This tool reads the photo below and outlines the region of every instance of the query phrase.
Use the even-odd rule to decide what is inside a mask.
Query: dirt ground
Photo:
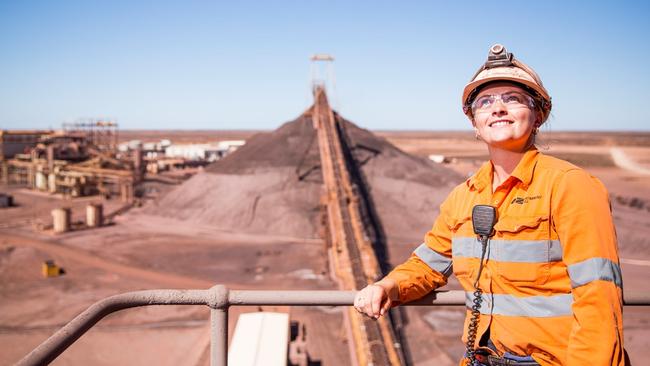
[[[148,208],[176,186],[154,181],[147,183],[145,204],[115,218],[110,225],[97,229],[76,231],[56,236],[40,229],[51,222],[50,210],[63,206],[72,207],[74,221],[82,221],[86,204],[101,200],[95,197],[67,200],[19,188],[0,186],[0,191],[12,194],[18,206],[0,210],[0,365],[12,364],[91,304],[110,295],[135,290],[163,288],[207,288],[219,282],[236,289],[336,289],[329,276],[325,244],[321,239],[255,234],[216,229],[212,226],[152,215]],[[650,255],[650,177],[643,169],[650,169],[650,133],[551,133],[543,137],[540,148],[545,152],[568,160],[585,168],[603,181],[609,190],[617,232],[626,291],[649,293]],[[127,310],[113,314],[100,322],[55,361],[54,365],[135,365],[148,364],[171,365],[207,365],[209,350],[209,310],[200,306],[159,306]],[[407,345],[413,365],[455,365],[463,350],[460,338],[464,309],[457,307],[407,307],[402,310],[406,320]],[[470,132],[390,132],[377,132],[404,151],[416,155],[443,154],[452,160],[446,166],[466,177],[488,156],[482,144],[473,140]],[[309,354],[316,365],[349,365],[348,347],[341,324],[342,309],[325,307],[264,307],[264,310],[290,312],[292,320],[306,325]],[[650,307],[626,307],[624,315],[625,344],[634,364],[643,364],[644,352],[649,346]],[[230,134],[219,131],[128,131],[120,134],[121,139],[157,140],[163,138],[186,142],[205,142],[206,136],[226,139],[249,138],[255,131],[242,131]],[[390,241],[391,263],[398,264],[421,242],[423,232]],[[41,276],[41,263],[50,258],[65,269],[65,275],[46,279]],[[618,148],[637,165],[620,168],[612,157],[611,148]],[[258,308],[236,308],[231,309],[230,326],[232,331],[239,313]],[[103,201],[105,212],[109,213],[121,207],[120,201]],[[451,280],[449,288],[457,288],[457,283]]]

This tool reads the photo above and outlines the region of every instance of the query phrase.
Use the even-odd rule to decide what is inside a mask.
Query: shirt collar
[[[467,184],[470,189],[475,189],[481,192],[487,185],[491,184],[493,171],[492,170],[492,165],[491,161],[486,161],[481,167],[474,175],[467,180]]]
[[[523,189],[529,186],[532,180],[534,169],[537,162],[538,150],[534,147],[526,152],[510,176],[519,180],[524,185]],[[486,187],[492,186],[493,166],[491,161],[486,161],[476,173],[465,182],[469,187],[481,191]]]
[[[525,188],[530,185],[533,175],[534,171],[537,161],[538,153],[539,153],[537,149],[533,147],[525,153],[521,160],[511,175],[511,176],[516,178],[521,181]]]

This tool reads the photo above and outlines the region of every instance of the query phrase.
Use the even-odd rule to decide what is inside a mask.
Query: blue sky
[[[460,110],[461,89],[484,60],[490,45],[500,41],[516,56],[537,70],[554,99],[550,130],[650,130],[647,106],[650,101],[650,1],[522,1],[518,2],[356,1],[16,1],[0,0],[0,128],[58,128],[62,122],[87,117],[111,117],[126,129],[271,129],[298,116],[310,103],[309,85],[310,67],[309,56],[320,51],[335,56],[336,91],[331,98],[343,116],[369,129],[453,130],[471,127]]]

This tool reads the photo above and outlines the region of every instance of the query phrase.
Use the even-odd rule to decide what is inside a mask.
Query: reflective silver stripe
[[[414,253],[431,268],[447,277],[450,276],[453,270],[452,267],[452,262],[451,258],[444,256],[428,247],[424,242],[419,247],[415,249]]]
[[[562,260],[562,250],[560,241],[556,240],[505,240],[491,239],[489,245],[488,258],[496,261],[505,262],[536,263],[546,263]],[[459,257],[480,258],[481,250],[481,246],[475,237],[454,237],[452,240],[452,253],[453,257]]]
[[[622,278],[620,266],[608,259],[602,258],[590,258],[590,259],[577,263],[568,266],[568,271],[571,282],[572,288],[576,288],[596,280],[603,280],[612,282],[617,286],[622,288]]]
[[[572,294],[561,294],[549,296],[538,296],[518,297],[513,295],[499,294],[482,294],[482,300],[480,312],[487,315],[497,315],[527,317],[547,317],[568,316],[572,314],[572,308],[573,298]],[[466,292],[466,305],[469,309],[473,304],[474,296],[472,292]]]
[[[481,250],[481,245],[476,237],[452,237],[452,257],[480,258]]]

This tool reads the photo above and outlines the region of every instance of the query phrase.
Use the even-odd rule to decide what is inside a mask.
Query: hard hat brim
[[[477,80],[475,80],[466,85],[463,92],[462,101],[463,105],[467,105],[469,101],[468,99],[474,91],[483,85],[491,82],[502,81],[508,81],[524,85],[539,93],[540,96],[546,100],[551,100],[546,90],[542,88],[535,82],[524,77],[514,76],[512,75],[512,71],[504,72],[494,72],[500,70],[496,69],[492,69],[488,70],[491,74]],[[513,69],[512,67],[507,69]]]

